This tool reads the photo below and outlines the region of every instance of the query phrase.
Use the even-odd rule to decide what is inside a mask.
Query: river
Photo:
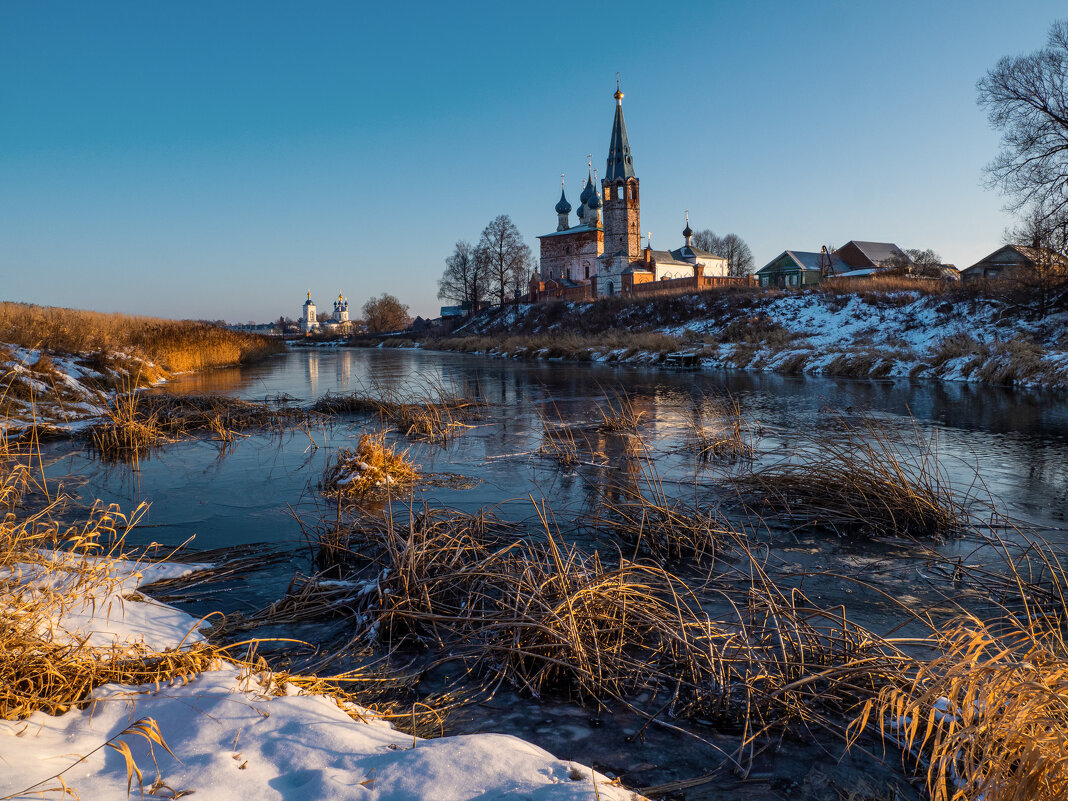
[[[490,404],[486,416],[444,447],[392,438],[406,447],[424,472],[461,476],[468,481],[439,481],[414,493],[414,502],[475,512],[486,507],[508,520],[535,520],[534,502],[547,502],[560,521],[589,510],[605,487],[618,478],[624,456],[602,441],[607,466],[565,470],[537,453],[543,438],[543,418],[590,427],[606,397],[628,397],[641,415],[639,427],[663,484],[680,497],[699,493],[715,501],[715,473],[698,464],[685,446],[693,398],[728,393],[737,400],[756,442],[759,462],[780,458],[798,433],[834,427],[865,414],[878,419],[893,431],[935,443],[940,466],[956,487],[996,501],[1001,511],[1034,527],[1058,547],[1068,541],[1068,404],[1064,395],[951,383],[847,380],[740,372],[678,372],[647,368],[559,362],[526,362],[417,350],[320,348],[294,350],[255,364],[180,377],[156,391],[175,393],[222,393],[255,400],[285,396],[291,404],[308,405],[325,394],[363,388],[431,383],[483,394]],[[100,463],[80,446],[57,442],[46,447],[48,473],[87,503],[98,498],[129,510],[146,501],[151,507],[127,540],[132,545],[189,543],[193,551],[264,545],[262,568],[219,591],[183,599],[191,613],[256,609],[279,598],[295,572],[309,570],[305,530],[329,512],[317,485],[330,455],[379,423],[368,414],[281,435],[253,435],[226,448],[205,439],[166,447],[134,467]],[[667,732],[649,729],[643,742],[632,742],[637,723],[621,714],[611,716],[548,700],[537,703],[503,692],[451,722],[452,731],[492,730],[518,734],[564,757],[623,774],[628,786],[647,786],[707,772],[717,761],[704,747]],[[823,533],[783,529],[769,533],[771,551],[783,566],[829,575],[862,571],[886,593],[928,604],[937,594],[927,588],[922,565],[904,558],[907,544],[845,542]],[[731,775],[674,796],[692,798],[818,797],[822,778],[839,788],[866,774],[885,781],[859,757],[837,762],[839,750],[812,742],[769,750],[747,781]],[[854,617],[877,629],[886,606],[830,578],[810,578],[805,590],[829,605],[848,602]],[[937,546],[944,555],[968,557],[976,543],[956,540]]]

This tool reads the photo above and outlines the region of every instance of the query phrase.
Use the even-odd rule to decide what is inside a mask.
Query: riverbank
[[[558,303],[517,305],[475,318],[450,337],[423,341],[423,347],[518,359],[547,359],[660,365],[681,359],[705,370],[730,369],[862,378],[916,378],[1047,389],[1068,389],[1068,312],[1039,315],[1009,300],[968,290],[888,289],[875,283],[861,292],[822,288],[800,292],[722,291],[630,302],[610,300],[596,303]]]
[[[159,383],[177,374],[246,363],[286,350],[283,342],[268,337],[220,328],[206,323],[83,311],[0,301],[0,429],[15,430],[34,425],[42,430],[71,433],[104,414],[115,394]]]

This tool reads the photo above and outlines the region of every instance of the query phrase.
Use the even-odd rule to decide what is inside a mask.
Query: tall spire
[[[617,76],[617,89],[614,95],[617,102],[613,124],[605,177],[606,181],[624,180],[636,177],[634,170],[632,156],[625,125],[622,108],[622,100],[624,96],[620,89]]]

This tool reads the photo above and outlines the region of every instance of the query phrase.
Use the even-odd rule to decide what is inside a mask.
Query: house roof
[[[687,262],[677,260],[673,251],[651,250],[651,255],[652,259],[656,264],[667,265],[674,265],[692,267],[693,265]]]
[[[1035,264],[1044,258],[1068,266],[1068,259],[1063,255],[1049,249],[1018,245],[1005,245],[969,267],[960,272],[964,273],[979,270],[989,266],[1013,266],[1023,263]]]
[[[703,258],[724,259],[726,258],[707,251],[684,244],[684,245],[677,249],[670,252],[677,259],[683,259],[692,257],[697,258]]]
[[[777,256],[766,265],[756,272],[758,273],[771,272],[773,268],[785,255],[797,269],[811,271],[821,271],[821,261],[822,253],[791,250],[787,250]],[[834,273],[839,274],[849,271],[851,267],[831,252],[831,268]]]
[[[836,253],[852,243],[863,255],[876,265],[896,257],[897,258],[909,258],[895,243],[876,242],[856,240],[851,240],[834,252]]]

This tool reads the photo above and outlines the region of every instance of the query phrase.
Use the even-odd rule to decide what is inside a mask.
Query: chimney
[[[647,267],[652,264],[651,246],[647,245],[644,256],[644,262]]]

